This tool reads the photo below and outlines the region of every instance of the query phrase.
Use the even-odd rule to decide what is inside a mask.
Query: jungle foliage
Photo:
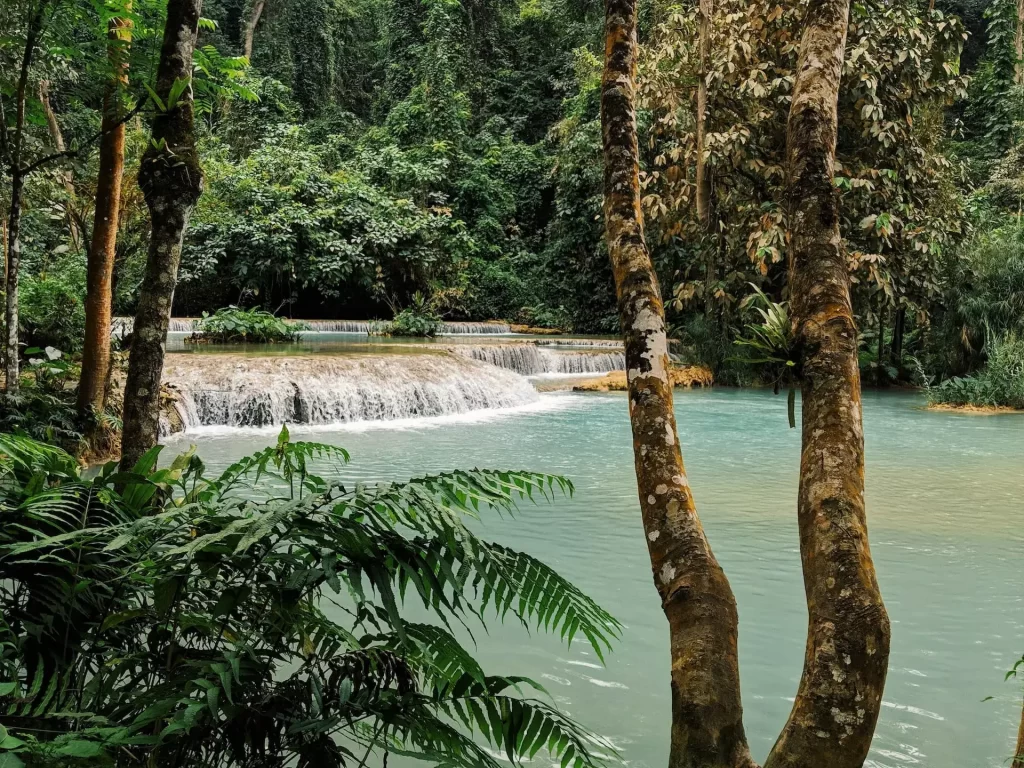
[[[500,319],[579,332],[617,332],[614,290],[601,233],[599,90],[601,7],[576,0],[475,3],[441,0],[206,0],[196,62],[199,150],[207,185],[188,228],[174,312],[189,317],[232,305],[294,316],[392,320],[424,295],[427,315],[448,320]],[[920,367],[934,380],[968,374],[985,366],[990,342],[1011,328],[978,314],[1003,276],[1012,281],[1024,179],[1020,141],[1024,95],[1014,42],[1021,21],[1011,0],[881,3],[853,3],[840,100],[836,177],[867,383],[917,381]],[[748,301],[754,286],[775,303],[787,302],[787,218],[783,204],[785,131],[799,28],[807,5],[724,1],[714,5],[706,66],[699,61],[697,4],[646,2],[640,12],[639,126],[644,210],[670,321],[689,358],[712,365],[720,382],[771,382],[775,373],[737,362],[736,342],[757,319]],[[62,142],[81,151],[28,177],[22,238],[25,343],[78,350],[85,255],[98,158],[89,140],[99,123],[106,19],[124,11],[124,1],[67,2],[61,2],[29,80],[27,153],[45,156],[56,140],[36,85],[44,83]],[[115,313],[133,313],[148,236],[148,217],[134,177],[147,140],[143,120],[129,123],[115,274]],[[163,4],[136,1],[130,13],[135,29],[125,103],[145,110]],[[695,90],[701,79],[708,90],[705,157],[710,183],[710,225],[701,222],[695,209],[696,153]],[[12,6],[3,20],[15,33],[0,49],[5,72],[16,72],[24,17]],[[4,75],[5,114],[11,115],[13,80]]]
[[[412,755],[438,764],[476,768],[520,761],[543,751],[558,763],[583,768],[596,765],[595,746],[605,744],[554,708],[540,685],[526,678],[488,675],[457,638],[511,614],[529,628],[554,632],[570,644],[578,634],[601,657],[619,633],[619,623],[559,575],[535,558],[479,538],[466,523],[486,513],[514,514],[516,503],[545,501],[573,491],[569,480],[530,472],[458,471],[386,485],[338,484],[314,472],[335,472],[349,457],[340,447],[291,441],[285,427],[276,443],[212,476],[192,451],[158,469],[159,447],[149,451],[131,472],[118,472],[112,463],[93,478],[83,477],[70,454],[27,438],[0,435],[0,731],[0,761],[4,766],[134,765],[191,766],[264,765],[335,766],[363,764],[369,755]],[[405,616],[410,603],[420,603],[437,623],[418,623]]]

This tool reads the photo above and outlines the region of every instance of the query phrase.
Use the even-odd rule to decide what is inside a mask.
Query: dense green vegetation
[[[401,333],[416,294],[425,296],[416,318],[499,319],[584,332],[616,331],[613,288],[601,237],[599,95],[600,7],[557,0],[480,4],[396,0],[208,1],[196,56],[200,157],[207,185],[187,231],[174,312],[189,317],[232,304],[307,317],[402,318],[395,331]],[[853,8],[842,92],[836,177],[863,341],[862,368],[867,383],[938,381],[979,371],[997,342],[1021,324],[1020,209],[1024,170],[1018,138],[1024,100],[1013,46],[1018,22],[1015,4],[997,0],[987,5],[859,4]],[[692,89],[698,70],[695,6],[649,5],[641,18],[641,130],[645,211],[672,325],[695,361],[711,364],[722,382],[772,381],[776,374],[745,364],[733,343],[756,318],[747,300],[756,287],[778,303],[787,300],[783,155],[794,48],[785,42],[800,22],[802,7],[765,2],[717,4],[711,23],[707,121],[711,222],[703,225],[693,204],[695,155]],[[76,352],[82,343],[85,255],[97,159],[90,138],[99,122],[104,20],[123,5],[110,0],[103,16],[90,4],[60,4],[31,78],[27,142],[33,156],[44,155],[57,139],[45,113],[52,107],[62,142],[81,151],[28,177],[22,239],[22,323],[25,343]],[[148,238],[146,210],[134,179],[146,138],[143,124],[130,121],[115,278],[114,313],[132,314]],[[145,109],[162,3],[136,3],[127,100]],[[3,47],[4,72],[15,73],[26,16],[13,7],[3,12],[15,34]],[[10,100],[15,81],[4,76],[4,100]],[[49,102],[32,97],[45,80]]]
[[[263,310],[255,309],[247,310],[236,307],[225,307],[212,314],[204,313],[196,326],[196,332],[192,338],[196,341],[208,341],[216,343],[268,343],[292,341],[298,337],[298,333],[306,327],[303,323],[285,320]]]
[[[194,766],[293,764],[301,767],[355,765],[372,752],[415,755],[438,764],[476,768],[501,764],[474,736],[516,761],[545,749],[562,765],[595,766],[593,737],[549,704],[541,686],[525,678],[488,675],[453,635],[454,629],[513,614],[530,627],[558,632],[569,644],[579,634],[601,656],[619,631],[615,620],[544,564],[520,552],[479,539],[464,522],[488,509],[512,515],[517,499],[548,500],[573,488],[564,478],[522,472],[458,471],[397,484],[343,486],[319,477],[313,470],[333,472],[349,458],[339,447],[290,441],[285,429],[276,444],[209,477],[199,456],[187,452],[162,469],[155,468],[159,449],[151,450],[131,473],[117,473],[113,463],[88,480],[68,453],[24,438],[0,436],[0,694],[0,764],[5,766],[130,765]],[[421,602],[438,623],[420,624],[406,617],[406,602]]]

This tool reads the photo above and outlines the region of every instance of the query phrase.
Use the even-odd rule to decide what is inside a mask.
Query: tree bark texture
[[[112,78],[105,89],[101,130],[100,153],[91,246],[88,254],[85,337],[77,406],[80,415],[102,412],[106,404],[106,386],[111,358],[110,354],[112,299],[112,281],[119,217],[124,159],[125,127],[120,115],[121,105],[120,93],[128,78],[126,52],[130,40],[131,20],[115,17],[108,24],[108,57],[112,70]]]
[[[1016,58],[1015,67],[1015,81],[1018,85],[1024,82],[1024,0],[1017,0],[1016,26],[1014,42]]]
[[[696,99],[696,162],[695,197],[698,219],[704,232],[711,231],[711,181],[706,159],[707,109],[707,78],[709,69],[711,26],[713,10],[713,0],[699,0],[699,66]],[[716,249],[708,247],[705,264],[705,285],[704,290],[705,314],[710,318],[713,308],[712,286],[716,278]]]
[[[1021,717],[1017,737],[1016,745],[1014,753],[1014,758],[1010,768],[1024,768],[1024,708],[1022,708]]]
[[[675,422],[663,303],[645,240],[640,203],[635,105],[636,33],[636,0],[606,0],[606,57],[602,84],[601,107],[605,165],[604,180],[606,235],[617,289],[619,313],[625,341],[629,402],[636,472],[643,521],[655,582],[669,626],[671,651],[672,727],[670,764],[671,768],[735,768],[752,766],[742,722],[737,651],[737,609],[731,588],[705,537],[685,473]]]
[[[256,0],[253,4],[245,27],[244,34],[243,51],[246,58],[251,61],[253,49],[255,31],[265,7],[266,0]]]
[[[6,279],[5,322],[6,328],[5,351],[5,391],[9,394],[17,394],[20,388],[19,369],[20,340],[19,335],[19,275],[21,250],[20,225],[25,173],[22,163],[22,152],[25,124],[29,74],[42,28],[47,3],[40,1],[33,6],[27,25],[25,47],[15,93],[16,111],[14,134],[5,144],[9,157],[11,176],[10,208],[7,227],[9,241],[6,266]]]
[[[49,98],[49,81],[41,80],[38,87],[40,100],[54,147],[57,152],[66,152],[66,146],[61,129]],[[73,249],[77,252],[82,245],[82,238],[73,208],[76,195],[73,183],[73,172],[69,169],[60,174],[67,198],[66,216]]]
[[[877,583],[869,548],[864,499],[864,459],[857,333],[851,307],[849,271],[839,231],[838,198],[833,182],[838,98],[848,24],[849,0],[819,0],[809,6],[802,36],[787,132],[788,192],[791,267],[790,286],[794,335],[801,364],[802,396],[802,447],[798,501],[800,544],[809,622],[803,672],[792,712],[766,763],[766,768],[801,767],[860,768],[867,756],[881,704],[889,651],[889,622]]]
[[[130,470],[143,453],[158,442],[159,398],[166,339],[181,253],[182,241],[190,214],[202,192],[203,178],[195,145],[192,87],[187,87],[175,105],[168,104],[170,90],[177,80],[190,80],[194,49],[201,9],[202,0],[169,0],[166,23],[157,74],[156,92],[170,108],[154,117],[151,141],[143,157],[139,173],[139,182],[151,215],[152,231],[145,274],[140,292],[135,320],[125,389],[121,466]]]

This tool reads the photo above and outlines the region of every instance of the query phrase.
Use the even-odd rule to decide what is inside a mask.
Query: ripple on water
[[[995,768],[1005,766],[1020,715],[1019,687],[1002,683],[1002,673],[1019,657],[1024,608],[1020,585],[1021,513],[1018,499],[1024,497],[1024,433],[1018,420],[961,418],[917,410],[919,397],[867,392],[864,397],[868,521],[879,580],[893,624],[892,669],[868,767],[893,768],[918,762],[930,768]],[[475,652],[489,671],[549,680],[575,718],[621,745],[625,760],[635,768],[661,768],[667,758],[669,713],[667,629],[656,595],[639,518],[626,399],[618,394],[574,395],[558,409],[470,423],[387,431],[321,431],[313,439],[342,444],[352,452],[352,464],[341,473],[345,479],[396,479],[459,467],[524,468],[566,474],[577,486],[573,496],[550,505],[526,505],[513,521],[484,518],[483,535],[539,557],[599,600],[626,626],[604,668],[569,650],[557,638],[491,622]],[[786,399],[763,392],[720,389],[677,393],[676,406],[689,479],[709,539],[736,592],[740,617],[740,659],[747,731],[755,758],[765,758],[789,712],[802,665],[806,616],[795,515],[800,434],[787,428]],[[199,449],[212,471],[273,440],[269,435],[198,436]],[[624,689],[587,684],[583,675],[628,686]]]

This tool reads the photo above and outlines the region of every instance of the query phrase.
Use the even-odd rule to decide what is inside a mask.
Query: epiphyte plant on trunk
[[[838,95],[849,13],[848,0],[824,0],[807,7],[787,131],[788,199],[791,219],[792,345],[796,352],[802,390],[802,444],[798,520],[809,624],[804,669],[792,712],[765,764],[766,768],[801,766],[860,767],[866,758],[880,707],[889,650],[889,623],[877,584],[868,544],[863,491],[864,465],[856,330],[852,317],[849,276],[839,231],[838,202],[833,181]],[[641,209],[635,104],[637,52],[635,0],[606,0],[605,57],[601,102],[605,171],[604,190],[606,231],[625,342],[630,415],[641,510],[656,586],[670,627],[672,722],[670,768],[750,768],[755,765],[744,732],[737,652],[738,616],[734,595],[704,533],[684,468],[675,420],[662,298],[645,239]]]

